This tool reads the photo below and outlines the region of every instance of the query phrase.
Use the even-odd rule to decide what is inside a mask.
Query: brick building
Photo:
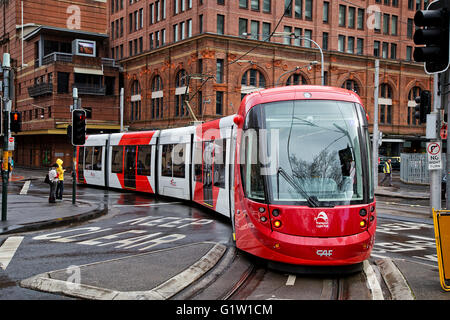
[[[423,90],[432,88],[432,77],[424,73],[423,66],[412,61],[414,23],[414,13],[428,4],[422,0],[357,0],[349,1],[291,0],[280,1],[268,0],[242,0],[238,1],[216,0],[110,0],[108,6],[110,45],[110,56],[120,62],[124,69],[126,122],[131,130],[172,127],[184,125],[194,120],[181,101],[188,92],[191,107],[198,120],[207,120],[236,112],[243,95],[261,88],[294,83],[321,84],[320,53],[316,46],[305,38],[313,39],[323,48],[325,84],[348,88],[359,92],[372,122],[374,98],[374,60],[380,59],[379,129],[384,133],[380,154],[395,155],[402,151],[420,151],[424,144],[425,126],[417,123],[413,116],[414,97]],[[268,35],[277,31],[270,39]]]
[[[58,157],[63,159],[65,166],[70,166],[72,161],[72,146],[67,134],[67,127],[71,122],[72,88],[77,87],[82,106],[87,112],[88,118],[87,123],[88,133],[119,131],[119,67],[113,59],[107,58],[109,51],[108,47],[107,6],[106,0],[81,0],[73,2],[54,0],[9,0],[0,2],[0,55],[9,51],[15,75],[15,96],[12,108],[22,113],[22,132],[15,134],[16,142],[14,158],[16,164],[31,167],[47,166],[55,162]]]

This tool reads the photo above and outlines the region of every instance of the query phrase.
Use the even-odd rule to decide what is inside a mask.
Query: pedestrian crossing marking
[[[0,247],[0,267],[4,270],[7,268],[14,255],[16,251],[20,245],[24,237],[20,236],[15,236],[11,237],[8,237],[5,241]]]

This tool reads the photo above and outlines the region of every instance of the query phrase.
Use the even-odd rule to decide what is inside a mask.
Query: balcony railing
[[[54,62],[64,62],[68,63],[72,62],[72,57],[73,55],[68,53],[54,52],[43,57],[42,60],[42,64],[45,65],[50,64]]]
[[[99,85],[84,84],[80,84],[74,83],[71,88],[75,88],[75,86],[78,90],[78,94],[93,95],[105,95],[106,90],[105,86]]]
[[[42,65],[47,65],[56,62],[72,63],[73,61],[73,54],[68,53],[54,52],[52,53],[47,55],[42,58]],[[88,59],[96,59],[97,63],[102,65],[106,67],[119,68],[120,66],[114,59],[106,58],[85,57],[81,56],[76,56],[78,57]]]
[[[30,87],[28,87],[28,92],[30,97],[36,97],[48,94],[52,94],[53,92],[53,87],[52,83],[38,83],[40,84],[36,84]]]

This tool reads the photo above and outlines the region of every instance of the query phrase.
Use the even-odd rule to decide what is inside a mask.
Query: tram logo
[[[318,250],[317,249],[316,254],[321,257],[325,256],[327,257],[331,257],[333,253],[333,250],[331,249],[329,250]]]
[[[322,211],[314,219],[316,222],[316,227],[319,228],[329,228],[328,217],[326,213]]]
[[[173,178],[170,180],[170,184],[173,186],[176,186],[176,183]]]

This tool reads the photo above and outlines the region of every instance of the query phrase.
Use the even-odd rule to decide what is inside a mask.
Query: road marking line
[[[141,204],[137,204],[119,205],[113,205],[113,207],[148,207],[152,206],[169,205],[180,204],[183,202],[169,202],[165,203],[159,203]]]
[[[380,284],[376,276],[372,266],[370,264],[367,260],[364,260],[363,264],[363,268],[365,275],[366,273],[367,282],[372,294],[372,300],[384,300],[384,298]]]
[[[287,280],[286,282],[286,286],[292,286],[294,285],[296,280],[296,276],[294,275],[289,275]]]
[[[20,194],[27,194],[28,190],[30,186],[31,180],[27,180],[27,182],[26,180],[20,192]]]
[[[13,257],[17,249],[21,243],[24,237],[20,236],[14,236],[12,237],[8,237],[2,245],[1,244],[0,251],[0,267],[4,270],[6,269]]]

